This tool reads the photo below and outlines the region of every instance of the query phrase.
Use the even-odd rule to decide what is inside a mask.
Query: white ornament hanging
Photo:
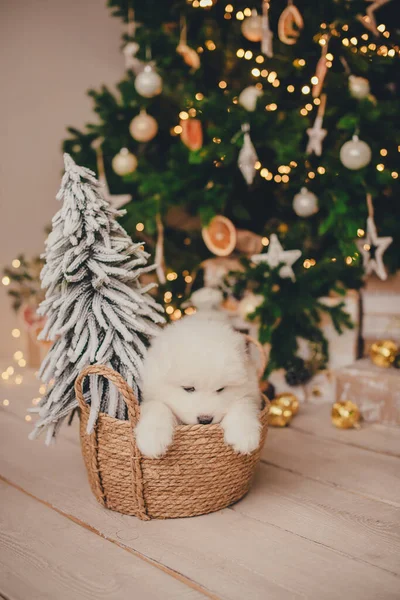
[[[127,70],[132,70],[136,74],[142,71],[144,67],[144,63],[136,57],[140,47],[138,43],[131,39],[124,47],[122,51],[124,55],[125,61],[125,66]],[[134,20],[134,12],[131,6],[128,10],[127,34],[129,38],[133,38],[135,36],[136,30],[141,24]]]
[[[327,134],[327,130],[322,128],[323,119],[317,116],[315,120],[314,124],[312,128],[308,128],[306,132],[309,137],[309,139],[306,150],[307,154],[315,153],[316,156],[321,156],[322,152],[322,143]]]
[[[238,160],[238,165],[241,172],[248,185],[252,184],[256,173],[255,165],[258,159],[257,153],[251,140],[249,132],[251,127],[247,123],[242,125],[242,130],[244,133],[244,138],[243,145],[239,153]]]
[[[269,0],[263,0],[262,9],[262,29],[261,48],[261,52],[269,58],[273,58],[273,34],[270,28],[269,21]]]
[[[93,142],[92,145],[96,152],[98,179],[103,187],[102,194],[105,200],[109,202],[112,207],[118,209],[130,202],[132,200],[132,196],[129,194],[111,194],[109,188],[105,172],[104,161],[103,154],[101,146],[104,141],[104,138],[99,138]]]
[[[271,269],[278,267],[279,264],[283,264],[279,272],[280,277],[285,278],[289,278],[293,281],[295,281],[295,277],[292,266],[300,257],[302,253],[300,249],[290,250],[284,250],[276,234],[271,234],[270,239],[270,243],[268,247],[268,252],[254,255],[251,258],[255,264],[259,264],[265,262],[268,264]]]
[[[112,160],[112,167],[116,174],[123,176],[131,173],[135,171],[137,167],[138,162],[136,156],[129,152],[128,148],[122,148],[119,152]]]
[[[377,234],[376,227],[374,220],[374,213],[371,194],[367,194],[368,215],[366,230],[366,234],[365,238],[356,240],[356,245],[362,256],[364,269],[367,275],[375,272],[381,280],[387,280],[387,273],[383,261],[383,255],[389,245],[393,242],[393,238],[389,236],[379,238]]]
[[[309,140],[306,149],[307,154],[315,153],[316,156],[321,156],[322,152],[322,143],[325,138],[327,134],[327,130],[322,128],[324,112],[325,112],[326,99],[326,95],[324,94],[321,99],[321,101],[315,121],[312,128],[308,128],[306,132],[309,137]]]
[[[365,142],[359,139],[358,135],[354,135],[351,140],[344,143],[340,150],[340,160],[345,167],[351,170],[358,170],[368,165],[371,160],[372,154],[370,146]]]
[[[366,78],[353,75],[349,75],[349,89],[350,93],[354,98],[359,99],[364,99],[369,95],[370,91],[370,86],[369,82]]]
[[[125,67],[127,70],[131,70],[136,74],[140,73],[143,70],[144,66],[143,62],[135,57],[139,49],[139,43],[132,41],[127,43],[124,47],[122,51],[124,55],[125,63]]]
[[[129,131],[134,139],[140,142],[147,142],[154,138],[158,131],[158,125],[156,119],[150,115],[144,110],[141,110],[139,114],[135,117],[132,120],[129,127]]]
[[[248,40],[252,42],[258,42],[262,40],[262,16],[258,15],[256,10],[253,9],[252,15],[244,19],[241,26],[241,31],[243,36]]]
[[[306,187],[303,187],[298,194],[295,195],[293,201],[293,209],[297,216],[305,218],[309,217],[318,212],[318,200],[316,195],[308,190]]]
[[[142,72],[138,74],[136,78],[134,83],[136,91],[142,96],[147,98],[151,98],[161,93],[163,84],[161,76],[157,73],[153,65],[149,63],[144,68]]]
[[[239,104],[243,106],[247,111],[251,112],[255,111],[257,103],[258,98],[263,95],[263,91],[255,86],[249,86],[244,88],[240,94],[238,98]]]

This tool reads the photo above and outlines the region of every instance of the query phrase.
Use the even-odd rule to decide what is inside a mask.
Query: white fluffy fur
[[[260,397],[256,369],[247,351],[244,337],[232,329],[229,324],[216,320],[197,315],[192,317],[187,317],[168,326],[153,341],[144,362],[142,376],[143,402],[141,408],[141,417],[135,432],[138,446],[143,455],[154,458],[163,455],[172,441],[176,423],[195,424],[204,416],[212,417],[212,423],[220,422],[224,430],[225,441],[238,452],[247,454],[256,449],[260,439],[260,426],[258,416],[260,405]],[[184,391],[185,386],[196,388],[193,392]]]

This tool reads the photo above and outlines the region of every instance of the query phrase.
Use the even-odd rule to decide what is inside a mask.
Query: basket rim
[[[195,431],[199,429],[203,431],[212,431],[222,429],[221,422],[204,425],[205,424],[179,424],[175,426],[174,430],[177,430],[181,432],[191,431]],[[113,417],[108,414],[103,412],[98,412],[98,419],[102,418],[106,418],[108,420],[113,421],[117,424],[130,424],[130,420],[124,420]],[[259,418],[263,418],[267,416],[269,409],[270,405],[270,401],[265,394],[261,394],[262,397],[266,405],[259,411]]]

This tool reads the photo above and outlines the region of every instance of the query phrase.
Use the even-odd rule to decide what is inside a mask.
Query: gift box
[[[282,368],[273,372],[267,380],[274,386],[276,394],[287,392],[295,394],[301,404],[333,404],[335,397],[335,379],[331,371],[327,370],[318,372],[305,384],[297,386],[290,386],[285,379],[285,372]]]
[[[35,368],[39,368],[48,351],[52,344],[52,342],[42,341],[37,339],[45,323],[45,319],[37,314],[37,305],[31,304],[24,304],[21,308],[18,315],[20,324],[20,328],[22,333],[22,337],[21,341],[28,367]]]
[[[331,369],[336,369],[353,363],[359,356],[359,342],[360,302],[359,293],[354,290],[349,290],[344,297],[339,296],[320,298],[320,301],[329,306],[334,306],[342,302],[344,303],[344,309],[349,315],[354,326],[352,329],[344,329],[342,333],[338,334],[328,314],[322,314],[321,328],[329,344],[329,359],[327,367]]]
[[[351,400],[359,406],[363,420],[393,426],[400,425],[400,370],[393,367],[386,369],[379,367],[372,363],[370,359],[364,358],[356,361],[353,365],[341,368],[335,371],[336,387],[336,397],[337,401],[346,400]]]
[[[366,285],[361,293],[363,314],[362,323],[362,336],[364,344],[364,355],[368,355],[370,346],[375,341],[389,338],[400,343],[400,272],[384,281],[372,276],[367,279]]]

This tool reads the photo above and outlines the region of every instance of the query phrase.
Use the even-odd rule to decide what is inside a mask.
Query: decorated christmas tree
[[[53,219],[51,232],[46,242],[45,263],[41,276],[43,288],[47,288],[45,300],[41,304],[38,312],[46,318],[46,324],[39,338],[54,342],[41,366],[39,375],[48,388],[37,408],[39,415],[32,437],[47,429],[47,444],[55,436],[61,423],[77,406],[74,391],[74,382],[82,368],[93,363],[105,364],[120,372],[137,394],[140,365],[150,337],[158,333],[160,324],[164,322],[161,306],[148,294],[154,283],[143,286],[138,279],[155,268],[147,265],[148,255],[140,242],[134,243],[116,219],[123,212],[112,208],[102,195],[102,188],[91,170],[76,165],[69,155],[64,154],[65,172],[57,199],[64,203]],[[100,411],[122,419],[126,416],[125,404],[114,387],[95,375],[90,377],[90,387],[87,391],[92,406],[88,428],[92,428]]]
[[[248,258],[240,267],[243,275],[229,278],[223,290],[236,298],[254,292],[261,297],[256,315],[260,318],[260,340],[272,343],[272,366],[290,368],[301,336],[316,348],[320,366],[324,366],[328,353],[326,340],[318,328],[322,311],[320,295],[344,294],[348,288],[359,288],[363,272],[375,271],[380,277],[400,266],[400,255],[391,239],[398,237],[399,204],[398,153],[400,147],[396,138],[399,128],[397,31],[390,31],[391,16],[397,8],[389,1],[367,3],[362,0],[298,0],[284,5],[270,0],[109,0],[113,15],[121,19],[124,27],[122,50],[127,70],[114,95],[108,88],[90,92],[99,121],[82,131],[71,128],[63,147],[81,162],[95,168],[108,186],[109,199],[117,205],[127,202],[123,224],[134,239],[139,235],[148,242],[158,266],[159,293],[171,318],[180,318],[183,303],[193,288],[202,287],[201,268],[205,260],[214,256],[230,257],[206,260],[206,285],[222,283],[210,275],[239,269],[235,259]],[[329,311],[338,330],[351,324],[340,304]],[[298,251],[289,265],[285,251]],[[277,254],[269,245],[278,242],[282,251]],[[253,255],[263,257],[247,262]]]

